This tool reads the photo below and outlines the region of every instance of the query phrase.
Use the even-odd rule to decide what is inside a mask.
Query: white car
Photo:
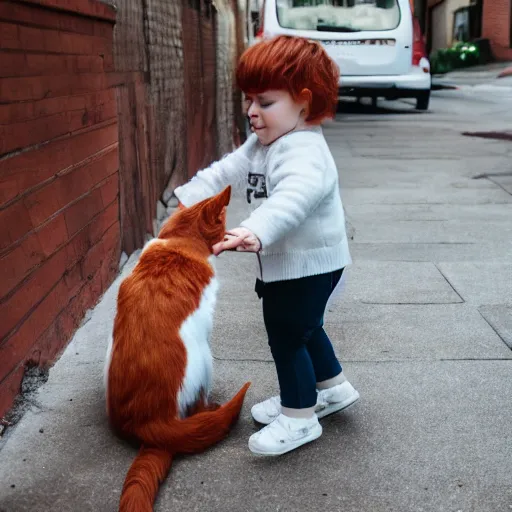
[[[431,85],[430,64],[426,55],[424,43],[417,20],[412,15],[409,0],[263,0],[259,13],[252,13],[257,25],[255,40],[280,35],[300,36],[321,42],[333,60],[338,64],[341,74],[339,85],[340,96],[371,97],[375,104],[378,97],[393,99],[409,97],[416,99],[416,109],[428,110]]]

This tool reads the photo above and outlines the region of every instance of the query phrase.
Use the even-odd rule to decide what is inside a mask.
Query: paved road
[[[352,235],[353,266],[347,271],[342,291],[331,301],[326,325],[349,378],[362,394],[360,403],[344,413],[323,420],[324,434],[318,441],[278,459],[257,459],[249,453],[246,440],[257,428],[250,418],[249,406],[277,391],[274,369],[266,343],[259,304],[252,292],[255,263],[249,255],[227,254],[219,259],[222,288],[212,344],[215,357],[215,396],[224,402],[248,379],[253,382],[239,423],[228,440],[203,455],[178,459],[160,493],[156,511],[249,512],[283,511],[328,512],[509,512],[512,508],[512,224],[512,142],[463,137],[461,131],[503,130],[512,126],[512,98],[506,90],[470,89],[435,92],[430,113],[416,113],[407,102],[380,102],[377,110],[344,102],[337,119],[324,130],[339,167],[343,198]],[[52,371],[31,408],[5,442],[0,454],[0,510],[11,512],[34,511],[115,511],[125,473],[136,451],[113,437],[106,427],[101,379],[102,361],[115,305],[116,282]],[[233,226],[242,215],[242,203],[234,202],[229,215]]]

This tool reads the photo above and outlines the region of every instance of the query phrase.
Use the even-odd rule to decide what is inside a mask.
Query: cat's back
[[[174,309],[174,316],[179,313],[179,319],[183,321],[197,310],[202,301],[210,302],[216,294],[218,286],[213,265],[213,256],[209,257],[195,251],[193,247],[189,247],[169,240],[154,239],[146,245],[136,266],[130,275],[123,282],[119,290],[118,303],[118,309],[136,310],[140,313],[145,309],[162,312],[167,309]]]
[[[211,386],[212,365],[209,339],[212,328],[218,285],[211,259],[185,247],[165,241],[156,240],[146,247],[131,275],[124,280],[120,288],[118,298],[118,309],[114,326],[115,345],[112,352],[112,365],[115,371],[127,366],[126,361],[138,376],[129,387],[124,376],[122,387],[132,397],[137,392],[140,375],[144,375],[146,388],[161,389],[161,375],[169,375],[169,367],[176,369],[171,377],[177,381],[168,389],[174,390],[169,399],[176,400],[178,415],[185,415],[188,407],[194,403],[203,389],[207,394]],[[144,358],[139,356],[143,346]]]

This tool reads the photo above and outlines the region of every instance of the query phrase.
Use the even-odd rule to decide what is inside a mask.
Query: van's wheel
[[[416,103],[416,109],[424,111],[428,110],[429,106],[430,96],[430,90],[426,90],[428,91],[422,91],[416,98],[417,102]]]

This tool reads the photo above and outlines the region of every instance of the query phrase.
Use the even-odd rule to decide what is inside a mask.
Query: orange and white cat
[[[163,226],[157,238],[147,244],[135,268],[120,286],[112,342],[108,350],[105,375],[107,411],[111,427],[120,436],[141,445],[140,450],[126,476],[118,509],[123,512],[151,512],[160,483],[168,474],[174,454],[200,452],[224,438],[238,417],[249,383],[245,384],[232,400],[221,406],[208,401],[212,380],[212,357],[209,343],[218,286],[212,262],[212,246],[223,239],[225,232],[225,209],[229,202],[231,191],[229,187],[218,195],[175,213]]]

